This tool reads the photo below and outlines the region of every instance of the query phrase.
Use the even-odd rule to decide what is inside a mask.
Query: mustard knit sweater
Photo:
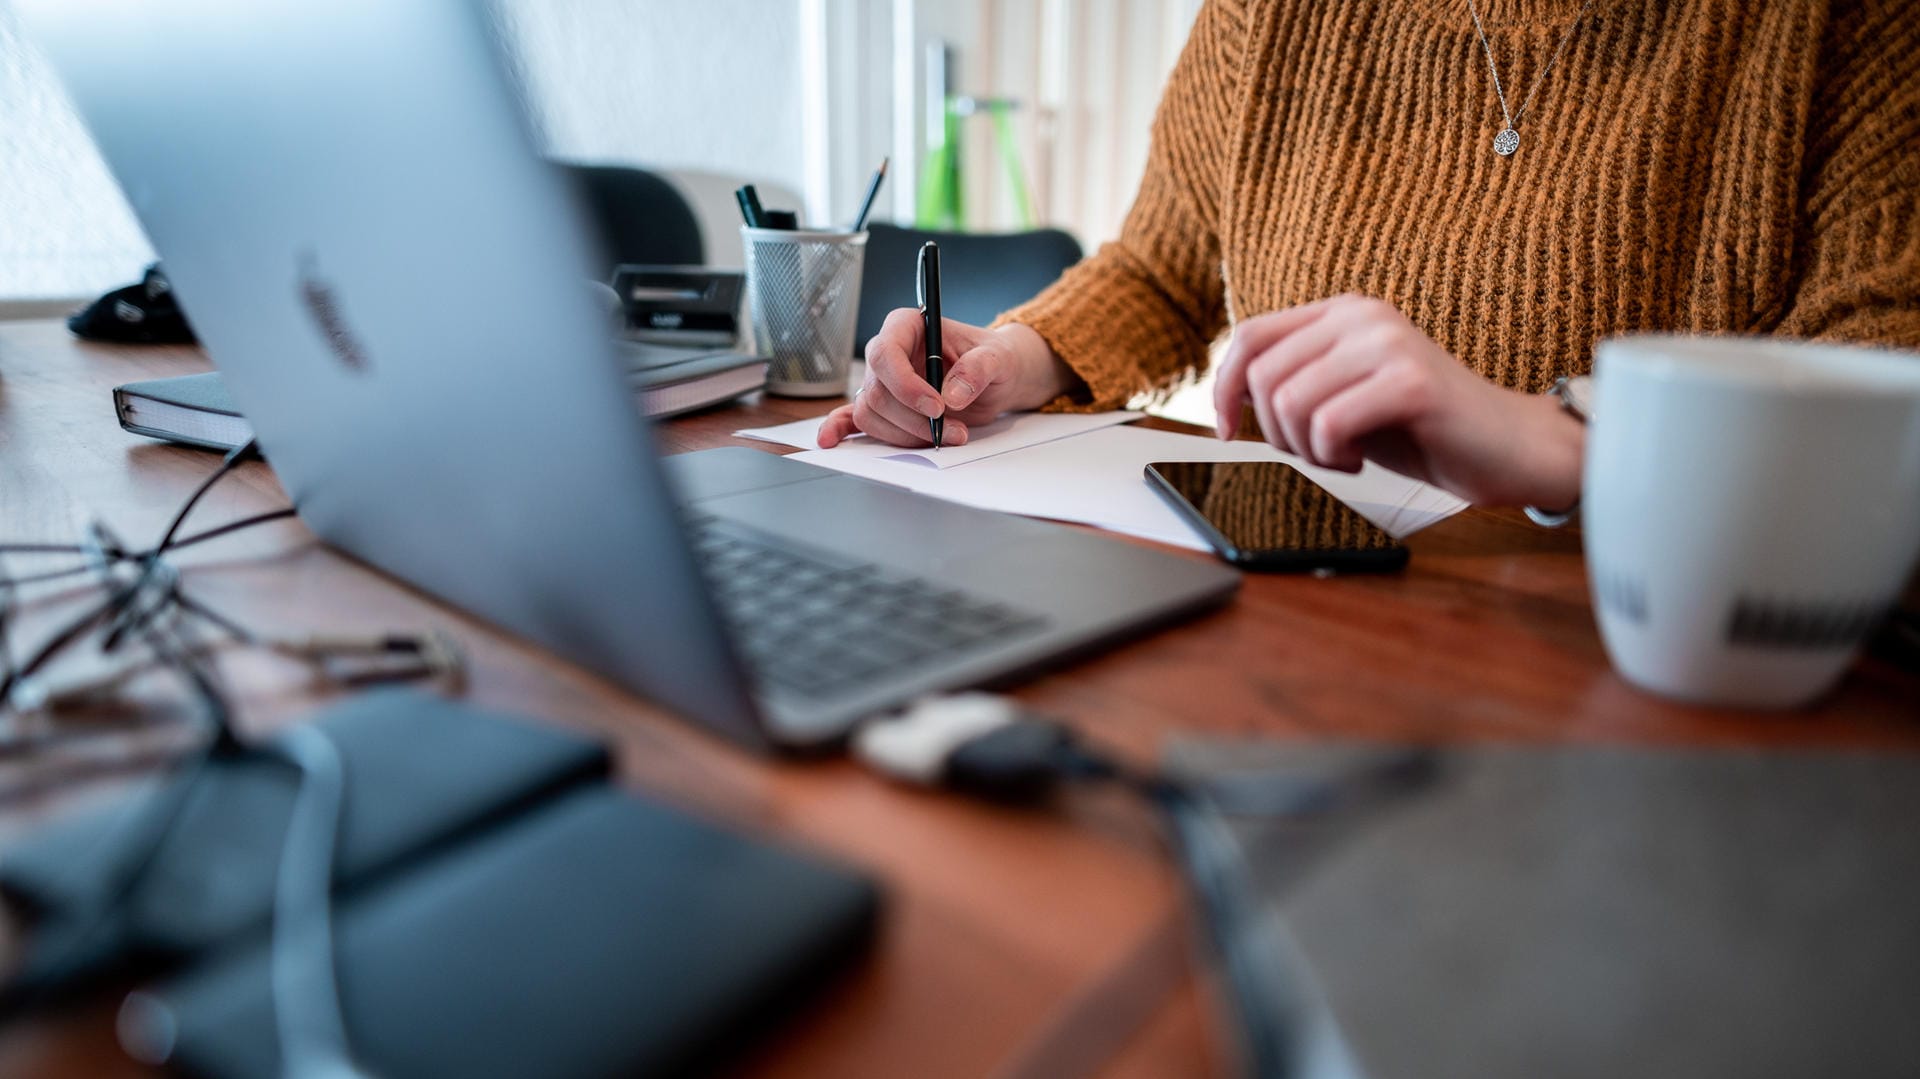
[[[1234,320],[1349,291],[1385,298],[1470,368],[1507,387],[1539,392],[1559,375],[1586,372],[1597,339],[1634,330],[1759,333],[1920,345],[1920,3],[1903,0],[1596,0],[1522,118],[1518,153],[1500,158],[1491,146],[1503,118],[1466,0],[1208,0],[1169,82],[1156,116],[1148,169],[1122,232],[1032,302],[1002,317],[1032,325],[1088,384],[1065,407],[1111,407],[1205,370],[1208,346]],[[1510,105],[1515,110],[1582,8],[1580,0],[1477,0]]]

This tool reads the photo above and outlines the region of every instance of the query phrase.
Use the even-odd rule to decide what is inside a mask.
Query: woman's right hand
[[[866,346],[866,378],[852,402],[833,411],[819,429],[818,444],[829,449],[856,432],[896,445],[918,447],[932,444],[928,420],[944,414],[943,445],[962,445],[968,440],[970,425],[986,423],[1006,412],[1036,409],[1063,394],[1076,379],[1037,331],[1016,322],[991,330],[946,319],[942,324],[942,338],[947,355],[942,390],[937,393],[924,378],[923,318],[917,308],[901,308],[889,313],[880,331]]]

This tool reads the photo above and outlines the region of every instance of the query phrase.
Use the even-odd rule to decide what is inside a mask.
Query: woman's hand
[[[943,444],[960,445],[968,441],[970,425],[985,423],[1006,412],[1036,409],[1068,390],[1074,376],[1035,330],[1015,323],[992,331],[947,319],[942,322],[942,341],[947,354],[942,390],[936,393],[924,377],[924,322],[918,309],[903,308],[892,311],[866,349],[867,377],[852,402],[833,411],[819,429],[818,444],[829,449],[857,431],[891,444],[918,447],[932,444],[928,420],[944,414]]]
[[[1431,482],[1477,504],[1564,507],[1577,502],[1585,430],[1552,399],[1499,388],[1466,368],[1386,301],[1344,295],[1246,320],[1237,326],[1218,373],[1214,390],[1220,437],[1232,438],[1250,401],[1267,442],[1319,466],[1352,472],[1367,458],[1400,473]]]

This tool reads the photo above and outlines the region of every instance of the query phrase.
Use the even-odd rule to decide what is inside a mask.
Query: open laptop
[[[742,448],[662,458],[622,379],[624,367],[583,282],[596,262],[565,184],[538,156],[482,5],[465,0],[253,0],[19,0],[34,38],[47,49],[168,271],[183,305],[306,523],[335,547],[573,659],[696,721],[752,741],[795,747],[832,743],[860,719],[927,693],[995,681],[1223,602],[1239,581],[1227,567],[1062,527],[959,507]]]

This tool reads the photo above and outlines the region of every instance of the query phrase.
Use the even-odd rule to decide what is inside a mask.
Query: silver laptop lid
[[[746,738],[758,735],[759,717],[686,543],[650,438],[584,283],[595,264],[564,183],[538,155],[492,40],[486,9],[466,0],[167,0],[17,0],[35,37],[48,51],[170,275],[183,305],[305,521],[332,545],[552,648],[689,717]]]

